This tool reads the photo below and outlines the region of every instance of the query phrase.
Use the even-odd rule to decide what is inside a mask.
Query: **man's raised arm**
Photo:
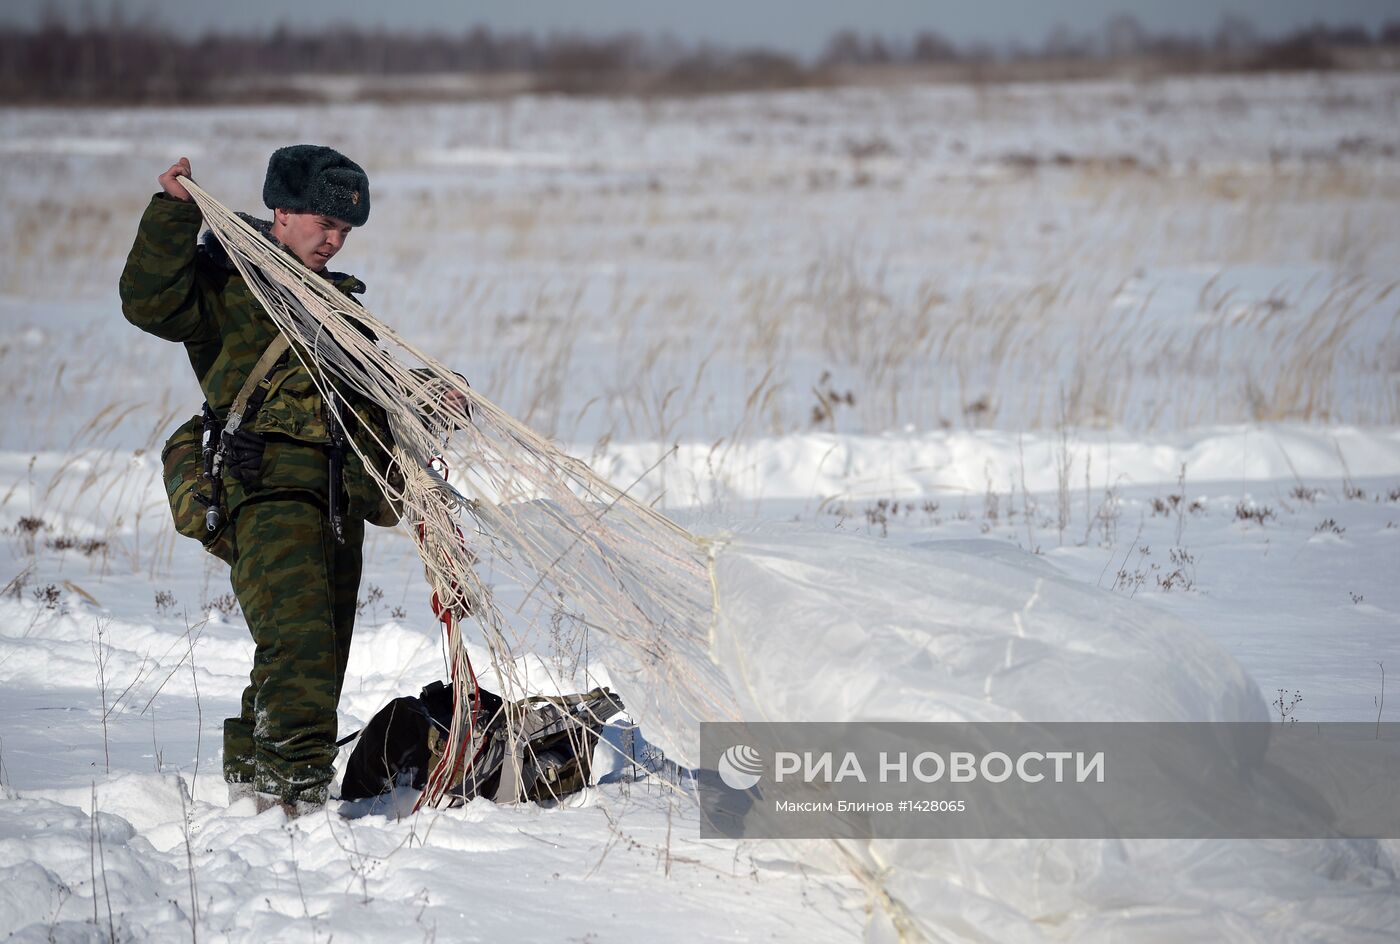
[[[213,332],[200,305],[196,284],[195,259],[202,214],[178,179],[192,176],[188,159],[183,157],[157,178],[163,190],[153,197],[144,214],[120,280],[120,293],[124,317],[142,330],[171,341],[187,341],[201,339]]]

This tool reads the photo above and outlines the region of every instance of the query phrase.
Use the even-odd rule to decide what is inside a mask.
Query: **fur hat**
[[[367,221],[370,205],[367,175],[361,167],[332,148],[306,144],[278,148],[271,156],[263,189],[264,204],[270,209],[283,209],[295,212],[309,212],[337,218],[358,227]]]

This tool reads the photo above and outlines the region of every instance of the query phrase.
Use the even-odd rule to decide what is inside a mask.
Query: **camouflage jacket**
[[[162,339],[183,343],[206,400],[220,418],[224,418],[250,372],[278,331],[212,233],[198,240],[202,216],[196,205],[156,194],[145,211],[119,283],[123,312],[129,322]],[[327,447],[331,439],[322,397],[310,374],[294,354],[272,374],[266,398],[256,415],[245,427],[268,441],[254,483],[243,483],[224,477],[230,511],[249,498],[275,491],[309,492],[324,504],[329,490]],[[349,513],[377,524],[394,524],[398,513],[384,500],[354,449],[348,449],[343,478]],[[355,416],[349,434],[380,471],[388,467],[389,458],[374,441],[391,442],[383,410],[356,397],[347,397]],[[343,273],[325,273],[325,277],[349,297],[364,291],[363,282]]]

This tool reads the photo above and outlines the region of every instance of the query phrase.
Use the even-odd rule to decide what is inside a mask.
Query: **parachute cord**
[[[455,609],[463,598],[459,584],[453,582],[448,585],[450,603],[444,603],[438,590],[434,589],[429,604],[435,616],[442,624],[451,658],[450,673],[453,684],[453,700],[452,723],[448,734],[447,747],[440,756],[413,808],[415,813],[425,804],[435,806],[450,787],[469,773],[485,748],[485,737],[463,767],[460,745],[472,745],[476,737],[475,729],[480,709],[480,688],[469,654],[461,639],[460,626]],[[466,740],[459,739],[463,683],[469,681],[470,705],[466,717]],[[432,466],[446,482],[449,474],[448,464],[440,454],[432,457]],[[417,532],[420,554],[426,559],[426,522],[419,522]],[[464,553],[469,555],[461,528],[455,528],[458,547]],[[432,574],[430,570],[427,576],[432,583]],[[466,678],[461,677],[464,664]]]
[[[711,610],[709,646],[713,654],[721,611],[720,592],[717,571],[717,559],[719,551],[724,542],[714,538],[701,538],[699,540],[706,553],[706,570],[711,589],[712,603]]]

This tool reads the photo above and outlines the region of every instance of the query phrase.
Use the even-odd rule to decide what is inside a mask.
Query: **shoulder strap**
[[[279,332],[261,356],[245,380],[230,409],[224,433],[234,433],[240,426],[251,395],[260,382],[266,378],[279,358],[288,350],[289,344],[285,336]]]

